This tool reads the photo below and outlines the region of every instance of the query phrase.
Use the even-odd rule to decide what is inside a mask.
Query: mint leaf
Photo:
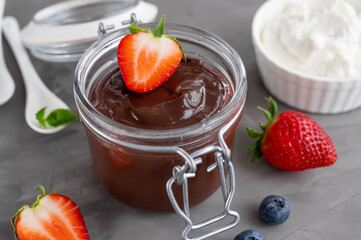
[[[45,128],[46,128],[45,117],[45,113],[46,107],[45,107],[41,109],[36,113],[36,118],[39,122],[42,127]]]
[[[41,109],[36,113],[36,118],[39,122],[40,124],[43,128],[47,128],[47,124],[53,127],[57,127],[61,125],[69,124],[77,119],[77,116],[69,110],[67,109],[59,109],[53,110],[45,119],[45,111],[47,107],[45,107]]]
[[[58,126],[67,124],[72,122],[76,120],[77,118],[77,116],[69,110],[67,109],[57,109],[53,111],[46,117],[45,121],[51,126],[54,127],[58,127]]]

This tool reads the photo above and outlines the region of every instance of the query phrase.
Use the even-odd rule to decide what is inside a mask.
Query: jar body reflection
[[[115,198],[129,206],[140,209],[154,211],[170,211],[173,209],[166,192],[166,183],[172,176],[174,166],[184,166],[184,159],[176,153],[162,153],[142,151],[108,143],[99,138],[91,131],[87,129],[87,133],[94,169],[96,174],[102,184]],[[196,177],[188,179],[188,185],[190,206],[197,204],[208,198],[213,193],[217,190],[220,185],[219,174],[217,169],[207,173],[207,167],[214,163],[214,153],[210,153],[202,156],[202,163],[197,166]],[[182,203],[182,187],[176,185],[173,189],[175,197],[179,203]],[[235,132],[232,128],[226,138],[227,145],[232,146]],[[217,141],[205,143],[189,150],[195,151],[210,145],[216,145]]]

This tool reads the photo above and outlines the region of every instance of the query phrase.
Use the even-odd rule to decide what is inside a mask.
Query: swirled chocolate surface
[[[124,83],[119,68],[112,71],[94,86],[90,95],[90,101],[101,113],[113,120],[126,125],[138,128],[147,129],[155,129],[162,130],[179,128],[187,126],[203,121],[219,112],[229,101],[233,94],[232,89],[225,77],[215,70],[207,68],[201,60],[191,59],[186,62],[182,61],[173,75],[164,83],[154,90],[146,93],[137,93],[129,90]]]

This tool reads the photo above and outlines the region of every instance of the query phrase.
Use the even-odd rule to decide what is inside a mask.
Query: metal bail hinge
[[[178,149],[177,153],[184,157],[185,163],[182,167],[176,165],[173,170],[173,176],[167,181],[166,189],[171,203],[176,212],[185,220],[186,226],[182,234],[182,240],[199,240],[207,238],[232,228],[238,224],[240,218],[238,213],[230,209],[231,202],[232,202],[235,190],[235,173],[233,165],[231,161],[231,152],[226,143],[224,137],[234,124],[238,121],[243,109],[240,109],[236,115],[218,132],[218,140],[219,146],[208,146],[191,154],[186,153],[184,150],[177,148]],[[207,167],[207,172],[210,172],[214,170],[218,167],[219,174],[224,203],[224,211],[220,214],[212,218],[196,224],[193,223],[190,217],[188,189],[188,178],[195,177],[196,173],[196,166],[202,163],[200,156],[211,153],[214,152],[215,163]],[[189,238],[188,235],[193,230],[200,229],[207,226],[222,220],[227,217],[233,217],[233,221],[227,225],[217,228],[212,231],[197,237]],[[174,183],[182,185],[183,195],[183,211],[180,207],[173,193],[172,187]],[[228,168],[229,186],[227,186],[226,171]]]
[[[108,25],[105,26],[101,21],[98,26],[98,33],[99,37],[101,37],[107,33],[107,31],[115,28],[115,25],[114,24]]]
[[[138,21],[137,17],[135,13],[131,13],[131,18],[128,20],[122,21],[122,25],[129,25],[133,23],[134,21]]]
[[[98,26],[98,36],[101,37],[106,34],[108,30],[115,29],[115,25],[114,24],[106,25],[105,26],[103,22],[100,22]],[[130,19],[122,21],[122,25],[128,25],[134,22],[135,21],[137,21],[137,17],[135,13],[131,13],[130,18]]]
[[[230,210],[230,205],[234,195],[235,187],[235,177],[233,164],[224,159],[223,149],[218,146],[209,146],[190,155],[196,165],[202,163],[200,156],[207,153],[215,152],[215,163],[207,167],[207,171],[210,172],[218,168],[224,202],[224,211],[219,215],[196,224],[194,224],[190,218],[188,187],[188,178],[195,177],[196,173],[191,171],[187,161],[182,167],[178,166],[174,167],[173,172],[173,177],[168,180],[166,188],[168,195],[174,209],[186,222],[186,227],[182,234],[182,240],[199,240],[207,238],[227,230],[235,226],[239,221],[239,215],[237,212]],[[188,236],[191,231],[205,227],[226,218],[227,217],[233,217],[233,221],[227,225],[215,229],[210,232],[197,237],[189,238]],[[172,188],[174,183],[182,185],[183,195],[183,210],[181,209],[174,196]],[[229,187],[227,186],[226,173],[225,175],[226,169],[228,169],[229,183]]]

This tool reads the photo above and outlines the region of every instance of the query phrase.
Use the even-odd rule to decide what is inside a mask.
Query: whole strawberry
[[[262,111],[268,120],[268,124],[264,125],[260,122],[260,126],[263,131],[262,133],[256,131],[250,128],[246,127],[249,136],[253,138],[259,138],[259,140],[246,149],[250,151],[254,151],[252,162],[255,162],[263,156],[272,165],[280,169],[288,171],[299,171],[314,168],[328,166],[334,164],[337,158],[337,154],[331,139],[327,134],[315,121],[305,114],[294,111],[287,111],[276,116],[277,110],[277,104],[273,99],[269,98],[269,110],[258,107]]]
[[[50,240],[48,239],[57,240],[89,240],[89,236],[83,218],[77,205],[67,197],[59,194],[52,193],[48,194],[43,186],[39,186],[36,188],[42,192],[38,197],[34,204],[30,207],[26,205],[19,209],[17,213],[12,217],[11,221],[14,228],[15,234],[20,240]]]

